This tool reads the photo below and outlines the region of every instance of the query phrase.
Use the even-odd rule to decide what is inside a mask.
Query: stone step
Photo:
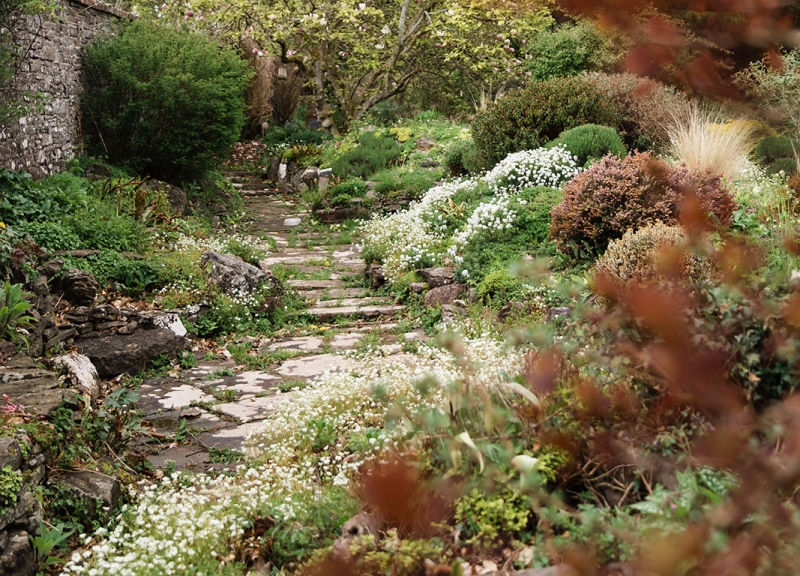
[[[352,307],[352,306],[361,307],[394,305],[394,301],[392,299],[385,297],[357,297],[355,298],[330,299],[318,300],[314,306],[314,308]]]
[[[344,288],[344,283],[340,280],[289,280],[288,285],[296,290],[300,291],[324,289],[333,289]]]
[[[340,298],[362,298],[368,292],[368,288],[335,288],[331,289],[313,289],[304,291],[303,296],[309,298],[316,298],[322,300],[336,300]]]
[[[311,253],[299,254],[283,253],[272,255],[258,263],[263,267],[269,267],[277,264],[281,264],[285,266],[303,266],[301,265],[324,266],[327,261],[329,266],[335,264],[334,259],[324,253],[315,252]]]
[[[406,307],[401,305],[378,305],[376,306],[352,306],[330,307],[313,307],[301,312],[304,314],[315,316],[319,322],[329,322],[341,316],[350,317],[359,317],[368,319],[394,316],[406,309]]]

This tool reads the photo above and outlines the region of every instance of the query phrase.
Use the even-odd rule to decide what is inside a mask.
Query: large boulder
[[[461,294],[467,290],[466,284],[449,284],[435,288],[434,288],[427,292],[424,297],[424,304],[429,307],[442,306],[452,304]]]
[[[17,530],[9,533],[7,543],[0,553],[0,576],[33,576],[36,572],[36,563],[33,549],[28,535],[25,531]]]
[[[451,267],[438,267],[436,268],[429,268],[417,270],[425,280],[425,281],[431,288],[435,288],[449,284],[455,283],[455,269]]]
[[[163,192],[167,196],[170,206],[177,215],[183,215],[187,209],[188,203],[187,193],[180,188],[169,183],[154,179],[150,179],[142,186],[148,190]]]
[[[151,330],[140,330],[128,335],[117,334],[84,340],[78,342],[81,353],[90,358],[101,378],[111,378],[124,373],[134,374],[146,369],[151,362],[163,354],[174,358],[183,350],[189,346],[189,342],[186,338],[178,336],[171,330],[166,328],[159,328]]]
[[[58,288],[63,294],[65,300],[75,306],[89,306],[93,304],[98,292],[100,285],[90,273],[76,269],[70,269],[62,275],[59,281]]]
[[[236,297],[250,296],[256,291],[262,282],[269,282],[273,289],[280,289],[280,281],[268,272],[260,269],[231,254],[222,254],[212,251],[205,251],[201,257],[205,263],[210,265],[208,282],[217,286],[227,294]]]
[[[28,409],[33,409],[40,415],[48,415],[63,402],[64,397],[72,396],[74,392],[62,386],[62,379],[52,372],[38,367],[31,358],[21,354],[17,354],[0,366],[0,394],[8,396],[11,402],[24,406]]]
[[[92,518],[106,522],[114,514],[120,503],[121,495],[121,483],[117,478],[91,470],[74,470],[61,473],[50,481],[72,493],[76,499],[84,501],[85,507]]]

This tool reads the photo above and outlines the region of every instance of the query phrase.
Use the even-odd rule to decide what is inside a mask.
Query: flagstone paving
[[[312,218],[294,198],[270,189],[260,179],[238,172],[229,176],[244,197],[251,231],[274,239],[277,248],[260,263],[262,268],[282,267],[291,276],[285,284],[308,302],[308,307],[299,313],[295,334],[281,338],[247,337],[239,341],[250,346],[248,354],[257,359],[267,358],[262,368],[237,364],[229,352],[218,358],[202,358],[198,351],[198,365],[170,376],[146,380],[140,388],[140,407],[144,411],[153,438],[163,439],[159,450],[147,458],[156,468],[203,471],[234,466],[248,434],[264,425],[264,419],[283,403],[292,401],[293,389],[305,386],[326,371],[345,369],[349,362],[348,353],[367,345],[391,358],[403,358],[402,347],[393,332],[399,328],[396,320],[406,309],[391,298],[368,288],[358,246],[354,244],[335,244],[342,231],[316,227],[312,232],[302,225]],[[427,338],[421,329],[414,327],[406,332],[402,340],[406,342],[423,341]],[[290,221],[298,218],[301,222],[302,232]],[[177,441],[175,433],[186,435]]]

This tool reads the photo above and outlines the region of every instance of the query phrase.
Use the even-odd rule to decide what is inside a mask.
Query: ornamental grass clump
[[[562,252],[571,253],[580,259],[590,259],[603,252],[611,240],[620,238],[629,229],[635,230],[660,221],[671,226],[677,224],[683,200],[692,194],[698,198],[700,210],[713,222],[725,226],[729,226],[736,205],[730,193],[722,183],[720,174],[707,170],[690,170],[684,165],[673,167],[651,157],[649,153],[635,153],[622,159],[609,156],[578,175],[565,186],[563,201],[553,208],[550,235]]]
[[[654,281],[660,281],[680,278],[695,281],[707,276],[710,271],[710,264],[708,260],[692,253],[687,247],[687,237],[681,226],[671,226],[658,222],[635,231],[629,230],[618,240],[611,241],[606,251],[596,262],[594,271],[620,284],[627,285],[637,285]]]
[[[728,179],[734,179],[744,170],[750,166],[748,157],[758,141],[760,125],[754,121],[743,118],[730,118],[719,108],[704,107],[694,101],[687,107],[673,111],[668,130],[670,142],[669,153],[692,169],[710,169],[720,173]]]

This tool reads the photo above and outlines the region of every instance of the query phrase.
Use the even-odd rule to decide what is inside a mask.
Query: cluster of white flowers
[[[240,466],[232,476],[211,477],[203,474],[174,474],[156,485],[142,485],[132,507],[124,511],[116,528],[109,534],[99,530],[92,539],[98,543],[85,552],[76,552],[64,567],[62,574],[87,574],[91,576],[143,576],[186,573],[211,574],[199,570],[203,564],[214,564],[214,558],[225,558],[252,518],[267,513],[279,522],[290,523],[299,513],[298,507],[325,486],[348,485],[350,474],[366,461],[379,457],[384,449],[400,449],[400,438],[408,435],[402,423],[387,426],[387,413],[399,405],[406,416],[426,407],[445,407],[455,386],[462,383],[491,388],[504,381],[504,374],[519,374],[524,364],[522,353],[491,337],[472,334],[464,336],[459,359],[447,351],[423,346],[419,354],[393,360],[377,357],[362,361],[352,360],[347,369],[321,375],[309,388],[297,392],[248,438],[246,454],[255,461],[251,467]],[[312,423],[324,421],[335,430],[327,446],[311,448],[308,437],[313,436]],[[352,455],[347,440],[360,433],[365,439],[365,448]],[[438,385],[419,387],[421,381],[431,382],[432,377]]]
[[[368,245],[384,255],[384,273],[391,282],[404,273],[413,270],[423,263],[435,264],[440,261],[449,242],[440,226],[431,225],[431,222],[436,222],[438,213],[451,197],[459,191],[475,187],[477,184],[473,179],[446,183],[434,187],[427,191],[419,201],[412,202],[408,209],[383,217],[370,220],[360,227],[363,235],[362,246]]]
[[[582,170],[577,164],[577,159],[564,146],[556,146],[550,149],[540,148],[510,154],[483,177],[483,181],[493,187],[497,194],[506,195],[514,195],[527,188],[537,186],[559,187]]]
[[[465,227],[454,236],[448,251],[449,256],[458,264],[463,263],[463,258],[458,254],[469,242],[479,236],[484,237],[489,236],[494,232],[512,229],[518,214],[511,206],[511,198],[500,196],[488,202],[480,204],[473,212],[468,219]]]
[[[250,235],[232,232],[221,235],[189,235],[181,232],[176,235],[164,234],[161,238],[157,238],[166,250],[183,253],[194,252],[202,252],[209,250],[220,252],[228,252],[228,243],[235,242],[249,246],[255,250],[260,250],[266,252],[271,252],[274,246],[270,242],[256,238]]]

